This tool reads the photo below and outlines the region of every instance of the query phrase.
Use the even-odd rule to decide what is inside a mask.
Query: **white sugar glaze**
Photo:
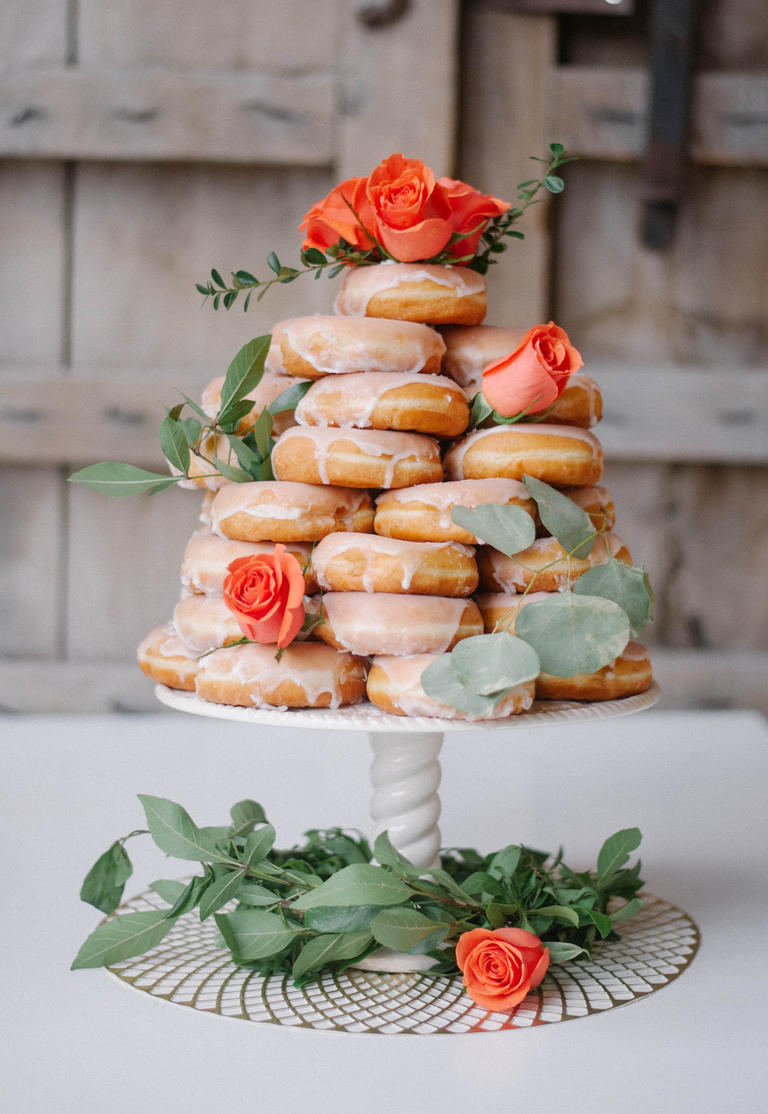
[[[379,647],[377,652],[394,655],[402,655],[426,652],[443,652],[451,643],[460,624],[461,617],[467,607],[467,601],[442,597],[385,593],[343,592],[324,594],[322,604],[336,639],[345,649],[353,653],[366,654],[370,645]]]
[[[371,298],[382,291],[395,289],[403,284],[429,282],[453,291],[458,297],[482,293],[486,287],[485,281],[477,272],[461,267],[387,261],[376,265],[350,268],[345,275],[334,308],[337,315],[364,316]]]
[[[463,387],[479,382],[483,369],[490,364],[516,351],[526,334],[526,330],[487,325],[471,326],[447,326],[442,331],[447,350],[443,359],[443,371]]]
[[[194,650],[178,636],[171,621],[152,631],[143,639],[138,648],[137,655],[140,659],[149,652],[157,653],[163,658],[180,657],[194,661],[198,657],[198,652]]]
[[[370,426],[371,415],[376,405],[388,391],[413,384],[428,385],[444,391],[445,400],[449,403],[456,397],[456,385],[444,376],[394,372],[378,372],[375,376],[362,372],[326,378],[316,381],[296,408],[295,416],[299,425],[327,426],[328,422],[317,408],[318,404],[322,405],[324,397],[343,391],[343,416],[334,415],[336,426],[362,428]],[[307,415],[314,417],[311,423],[305,419]]]
[[[238,513],[242,513],[257,519],[298,520],[303,514],[352,514],[366,504],[368,497],[367,491],[331,486],[327,487],[290,481],[257,481],[253,483],[230,484],[219,492],[211,507],[211,532],[221,534],[220,525],[222,521]]]
[[[522,440],[520,451],[525,452],[524,442],[527,437],[538,437],[545,440],[553,439],[552,451],[556,453],[562,450],[562,445],[558,446],[554,440],[564,441],[573,440],[582,442],[589,446],[592,458],[597,459],[601,456],[602,448],[596,437],[587,430],[575,426],[546,423],[531,423],[519,422],[506,426],[495,426],[475,431],[454,444],[444,458],[446,475],[453,479],[462,479],[464,458],[468,450],[489,437],[501,437],[513,446],[518,436]]]
[[[569,559],[557,542],[551,537],[547,536],[535,540],[527,550],[510,557],[489,546],[483,547],[483,557],[489,562],[495,578],[506,592],[524,591],[526,579],[532,575],[532,570],[541,569],[544,564],[548,565],[546,573],[557,581],[559,590],[568,586]],[[571,564],[576,568],[592,567],[605,562],[608,548],[613,557],[626,545],[617,534],[610,532],[596,538],[590,554],[585,558],[573,558]],[[526,599],[530,600],[530,592]]]
[[[186,547],[181,567],[181,580],[183,588],[198,593],[220,595],[229,564],[239,558],[263,554],[273,554],[276,544],[268,541],[250,542],[224,538],[206,531],[197,531],[190,538]],[[304,559],[309,555],[310,546],[292,542],[288,550]]]
[[[241,637],[241,632],[235,617],[221,597],[193,595],[182,600],[177,604],[173,614],[173,626],[176,633],[187,645],[199,653],[203,653],[222,646],[228,641]]]
[[[331,375],[364,371],[418,373],[433,358],[441,358],[446,348],[439,334],[428,326],[418,323],[365,318],[316,315],[286,320],[274,326],[272,334],[271,365],[277,370],[284,369],[283,358],[279,354],[284,340],[296,355],[320,372]]]
[[[393,691],[393,697],[404,713],[409,716],[437,716],[450,719],[460,718],[469,720],[505,718],[519,702],[526,711],[534,701],[529,688],[523,685],[513,687],[490,713],[481,717],[468,715],[427,695],[421,684],[421,674],[439,656],[434,654],[417,654],[404,657],[374,656],[372,665],[381,669]]]
[[[412,542],[370,534],[351,532],[329,534],[317,544],[312,554],[312,568],[319,585],[324,588],[332,589],[326,577],[328,565],[342,553],[356,551],[362,555],[365,563],[362,583],[366,593],[374,592],[373,575],[376,555],[385,555],[396,558],[401,568],[400,587],[404,593],[410,588],[414,576],[428,554],[445,549],[453,549],[470,558],[474,555],[474,548],[453,542]]]
[[[440,512],[439,525],[441,529],[447,529],[452,525],[451,512],[452,507],[459,505],[473,509],[483,504],[506,504],[513,501],[530,502],[531,498],[524,484],[517,480],[501,478],[463,480],[417,485],[383,493],[376,500],[377,506],[384,506],[393,501],[406,505],[422,505],[436,509]]]
[[[350,659],[327,646],[317,643],[293,643],[277,662],[275,646],[247,644],[223,649],[203,660],[200,674],[210,680],[233,680],[245,686],[256,706],[268,707],[259,692],[274,690],[283,682],[292,682],[303,690],[309,704],[313,704],[325,693],[330,694],[330,707],[337,708],[343,703],[339,680],[347,667],[353,664]]]
[[[286,431],[277,439],[276,448],[291,439],[302,438],[311,440],[315,459],[322,484],[329,485],[327,466],[329,453],[335,446],[350,442],[361,452],[370,457],[383,458],[387,461],[385,477],[379,486],[388,487],[393,483],[396,465],[407,459],[439,461],[440,455],[439,446],[433,438],[420,434],[373,430],[343,429],[313,426],[296,426]],[[279,457],[274,463],[279,472]]]

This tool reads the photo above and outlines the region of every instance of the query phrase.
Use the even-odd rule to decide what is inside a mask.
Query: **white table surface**
[[[593,865],[602,838],[619,828],[638,824],[644,834],[642,856],[648,889],[685,909],[697,921],[704,939],[692,966],[672,984],[623,1008],[561,1024],[497,1034],[394,1036],[305,1031],[230,1020],[175,1006],[130,989],[100,969],[70,973],[68,964],[101,916],[77,898],[82,875],[114,838],[144,824],[136,792],[167,796],[184,804],[200,825],[225,822],[230,804],[248,795],[263,802],[284,847],[310,826],[367,826],[368,743],[363,735],[276,731],[170,713],[144,717],[1,717],[3,886],[0,1072],[3,1110],[15,1114],[161,1111],[298,1110],[310,1114],[508,1111],[675,1114],[765,1110],[766,896],[768,729],[755,713],[650,713],[625,719],[515,731],[446,735],[443,751],[443,842],[491,849],[516,840],[553,849],[562,841],[570,864]],[[143,837],[129,844],[136,868],[126,892],[137,893],[153,878],[183,874]]]

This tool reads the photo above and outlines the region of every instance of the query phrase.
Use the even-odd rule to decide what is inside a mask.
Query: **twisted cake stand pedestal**
[[[386,830],[394,847],[418,867],[436,866],[442,838],[438,824],[441,809],[438,791],[441,779],[439,753],[445,732],[489,730],[520,731],[539,726],[621,716],[646,709],[658,701],[659,691],[655,683],[646,693],[601,703],[543,702],[527,713],[495,721],[466,722],[423,717],[398,717],[387,714],[369,703],[337,709],[288,710],[245,708],[210,703],[191,693],[156,686],[157,699],[174,709],[198,715],[265,726],[338,731],[366,732],[374,755],[370,770],[372,838]],[[429,969],[429,958],[398,954],[383,948],[359,965],[370,971],[407,972]]]

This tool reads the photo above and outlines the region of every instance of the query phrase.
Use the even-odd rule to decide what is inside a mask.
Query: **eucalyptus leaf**
[[[200,899],[200,920],[203,920],[220,909],[231,899],[237,895],[237,891],[244,876],[245,870],[227,872],[210,885]]]
[[[321,935],[310,939],[302,948],[293,966],[292,975],[297,980],[310,971],[317,970],[324,966],[333,962],[355,958],[365,951],[372,939],[370,931]]]
[[[454,648],[450,656],[451,665],[460,683],[471,692],[486,696],[495,694],[536,678],[540,671],[539,659],[533,647],[526,642],[507,632],[492,634],[475,635],[461,640]]]
[[[616,604],[600,597],[575,595],[570,592],[552,593],[549,599],[531,602],[519,610],[515,622],[515,634],[532,645],[538,654],[543,672],[562,677],[593,673],[615,659],[625,647],[629,638],[629,620],[625,612]]]
[[[548,484],[529,475],[523,475],[523,482],[537,504],[541,521],[546,530],[557,540],[565,551],[581,559],[587,557],[594,545],[596,535],[594,526],[588,514],[572,500]]]
[[[113,912],[120,903],[126,882],[133,872],[132,863],[121,842],[116,840],[96,861],[86,875],[80,890],[80,899],[107,914]]]
[[[80,484],[112,497],[120,497],[146,493],[151,494],[158,493],[176,484],[181,477],[164,475],[148,471],[133,465],[110,461],[105,461],[91,465],[74,473],[68,477],[68,482]]]
[[[220,852],[210,840],[206,839],[183,807],[167,799],[147,795],[139,794],[139,799],[144,809],[150,834],[159,848],[167,854],[186,860],[227,863],[232,861],[228,856]]]
[[[112,917],[97,927],[84,942],[71,966],[71,970],[109,965],[145,952],[160,943],[173,926],[174,922],[167,919],[166,911],[151,910],[125,914]]]
[[[503,504],[484,504],[473,509],[461,506],[454,506],[451,511],[451,517],[454,522],[472,534],[480,541],[487,543],[508,556],[512,556],[528,548],[535,539],[535,526],[532,516],[519,506]]]
[[[371,922],[371,931],[377,941],[384,946],[411,954],[422,954],[430,950],[447,937],[450,930],[448,925],[434,922],[414,908],[396,908],[382,910]]]
[[[639,828],[633,827],[618,831],[608,838],[602,846],[598,856],[597,865],[597,883],[600,888],[609,877],[621,868],[628,859],[631,852],[637,849],[641,842],[642,836]]]
[[[161,423],[159,431],[159,438],[161,450],[169,464],[184,475],[188,472],[190,457],[190,448],[184,428],[181,423],[168,416]]]
[[[376,905],[387,906],[401,904],[415,892],[384,868],[369,864],[352,864],[339,870],[320,886],[299,898],[293,905],[298,911],[325,906],[356,905]]]
[[[271,336],[265,334],[246,343],[234,357],[228,368],[221,391],[219,413],[226,411],[231,404],[239,401],[258,386],[264,372],[264,364],[271,340]]]
[[[577,580],[573,590],[578,595],[582,594],[606,598],[613,601],[625,611],[629,617],[631,637],[635,637],[653,618],[653,594],[647,572],[643,567],[630,566],[613,559],[605,563],[588,570]]]
[[[503,691],[489,696],[475,693],[465,687],[458,679],[451,662],[451,655],[445,654],[436,658],[421,674],[421,685],[427,695],[468,715],[483,717],[491,712],[503,695]]]
[[[259,803],[249,799],[245,799],[232,806],[230,813],[233,825],[241,834],[247,834],[256,824],[266,822],[266,815],[263,808]]]
[[[238,909],[228,914],[218,913],[214,914],[217,925],[229,949],[242,960],[254,960],[266,958],[280,953],[301,935],[297,929],[288,927],[279,915],[257,909]]]

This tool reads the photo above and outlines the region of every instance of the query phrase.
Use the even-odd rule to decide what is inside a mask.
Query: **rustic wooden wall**
[[[605,386],[608,418],[601,429],[623,532],[653,573],[660,598],[654,640],[668,706],[697,702],[765,707],[767,518],[765,473],[766,359],[766,49],[768,18],[748,0],[708,2],[699,42],[689,189],[672,252],[658,256],[637,244],[637,199],[647,91],[643,14],[627,21],[511,15],[484,3],[453,0],[414,0],[400,20],[377,26],[364,0],[229,0],[226,9],[197,0],[6,0],[0,7],[0,542],[0,705],[20,709],[152,708],[151,690],[132,664],[135,643],[173,606],[180,555],[197,513],[197,498],[175,491],[158,499],[109,500],[63,482],[71,469],[107,456],[161,468],[155,431],[178,386],[192,395],[224,367],[240,344],[282,317],[328,309],[333,285],[297,282],[243,313],[202,311],[192,285],[211,267],[260,269],[269,249],[295,259],[298,218],[336,179],[365,171],[391,150],[404,150],[504,197],[528,174],[527,156],[560,138],[582,155],[555,210],[534,209],[525,240],[494,269],[490,321],[520,325],[557,313]]]

